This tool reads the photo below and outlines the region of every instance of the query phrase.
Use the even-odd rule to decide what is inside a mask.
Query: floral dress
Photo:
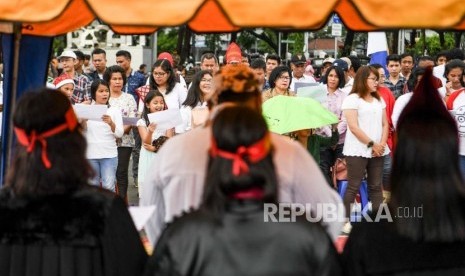
[[[121,111],[122,117],[135,117],[137,110],[137,106],[136,102],[134,98],[131,94],[126,93],[122,93],[119,97],[110,97],[109,102],[110,106],[114,107]],[[124,134],[122,138],[117,140],[117,147],[134,147],[135,143],[132,131],[130,131],[129,134]]]

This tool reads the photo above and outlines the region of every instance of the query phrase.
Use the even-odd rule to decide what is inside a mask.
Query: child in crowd
[[[155,123],[150,123],[147,114],[162,111],[168,109],[163,96],[158,90],[151,90],[146,96],[144,102],[144,107],[141,119],[137,123],[138,130],[142,140],[142,145],[139,159],[138,176],[138,180],[139,194],[141,194],[141,185],[144,181],[147,168],[151,165],[151,162],[155,154],[167,138],[174,136],[174,129],[164,130],[166,129],[159,129]]]
[[[90,163],[96,174],[92,182],[93,185],[99,186],[101,182],[103,187],[113,192],[116,192],[115,188],[116,178],[116,172],[118,160],[118,154],[116,142],[116,138],[121,138],[123,134],[123,125],[121,113],[116,107],[109,107],[106,114],[102,116],[102,121],[86,120],[83,124],[85,131],[85,136],[88,144],[86,156]],[[110,97],[109,86],[107,82],[98,78],[91,85],[92,105],[107,105]]]
[[[71,100],[74,90],[74,80],[67,74],[62,74],[53,80],[53,84],[57,90],[61,92]]]

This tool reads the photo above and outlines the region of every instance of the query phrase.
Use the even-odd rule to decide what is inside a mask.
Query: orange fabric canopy
[[[124,34],[152,33],[158,28],[187,24],[194,32],[232,32],[247,27],[266,27],[307,30],[322,28],[333,12],[337,12],[347,28],[358,31],[366,31],[397,28],[465,29],[465,2],[461,0],[392,0],[388,1],[370,0],[256,0],[139,0],[129,3],[125,0],[23,0],[21,1],[1,1],[0,6],[0,20],[8,22],[22,22],[24,27],[23,33],[36,35],[51,36],[63,34],[89,24],[97,17],[110,26],[116,32]]]

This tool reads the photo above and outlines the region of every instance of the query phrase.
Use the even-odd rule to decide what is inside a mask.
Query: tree
[[[168,28],[158,32],[157,37],[157,47],[159,52],[168,52],[172,53],[176,50],[177,46],[176,42],[177,43],[179,28]]]
[[[435,56],[439,51],[453,48],[455,43],[454,35],[451,33],[444,33],[444,46],[441,46],[439,35],[435,35],[430,37],[425,37],[423,32],[421,36],[417,42],[414,48],[416,55],[424,55],[424,49],[426,54],[431,56]]]

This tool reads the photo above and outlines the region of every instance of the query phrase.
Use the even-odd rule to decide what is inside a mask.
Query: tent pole
[[[13,68],[12,75],[11,92],[8,98],[8,104],[11,108],[9,113],[3,115],[6,115],[9,122],[8,127],[7,146],[4,150],[6,151],[6,157],[4,166],[5,174],[11,164],[13,141],[13,130],[12,115],[16,102],[18,83],[19,61],[20,49],[20,45],[22,34],[21,35],[22,23],[14,23],[13,28],[13,41],[14,46],[13,57]]]

